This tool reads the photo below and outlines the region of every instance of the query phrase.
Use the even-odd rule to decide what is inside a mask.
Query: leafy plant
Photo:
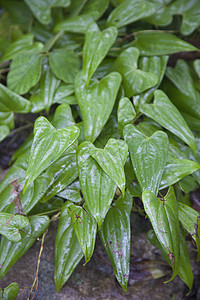
[[[200,215],[185,200],[185,195],[197,188],[200,182],[200,68],[199,49],[192,44],[200,35],[200,14],[198,1],[168,0],[161,1],[119,0],[47,0],[24,1],[0,0],[1,7],[0,35],[0,142],[9,136],[14,128],[15,114],[36,114],[33,132],[11,158],[12,166],[0,184],[0,279],[4,276],[13,265],[47,229],[51,220],[59,218],[55,247],[55,283],[57,291],[61,289],[84,256],[86,264],[92,256],[98,233],[112,264],[115,275],[122,288],[126,291],[129,276],[131,239],[130,220],[133,213],[135,200],[139,198],[154,230],[148,231],[148,237],[152,244],[159,248],[172,269],[171,281],[177,274],[191,290],[193,278],[185,234],[189,234],[196,245],[200,259]],[[175,67],[171,67],[174,58],[173,53],[193,51],[193,59],[188,62],[182,58],[177,61]],[[3,290],[14,299],[19,286]]]

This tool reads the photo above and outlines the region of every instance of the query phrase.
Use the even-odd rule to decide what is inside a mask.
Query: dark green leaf
[[[79,180],[75,181],[59,193],[58,192],[58,196],[59,196],[67,200],[69,200],[73,202],[78,204],[82,202],[82,199],[80,193],[81,190]]]
[[[157,195],[158,190],[162,177],[164,168],[167,160],[168,148],[168,138],[165,132],[160,131],[156,131],[152,136],[148,138],[139,131],[132,125],[127,125],[124,129],[124,138],[128,145],[131,156],[131,158],[136,176],[141,187],[142,191],[148,190]]]
[[[92,80],[88,88],[86,86],[81,73],[76,76],[75,83],[75,87],[76,95],[80,109],[83,121],[85,139],[89,141],[94,142],[100,133],[102,129],[107,122],[113,108],[119,87],[121,82],[121,78],[120,74],[116,72],[112,72],[105,77],[100,81]]]
[[[130,215],[132,207],[132,198],[127,192],[124,199],[121,196],[110,208],[107,214],[100,231],[100,237],[112,264],[116,278],[124,290],[125,292],[127,289],[127,285],[129,276],[130,260],[130,252],[131,236],[130,219]]]
[[[68,208],[71,203],[67,202],[63,205],[62,209],[57,232],[55,244],[55,271],[54,278],[57,291],[63,286],[70,276],[82,258],[83,257],[83,253],[79,244],[78,240],[74,231],[73,225],[70,217],[68,214]]]
[[[121,136],[123,136],[123,129],[127,124],[131,124],[136,115],[136,113],[134,107],[132,103],[128,98],[124,97],[119,102],[117,113],[118,119],[118,125],[119,131]]]
[[[33,180],[37,178],[42,171],[43,171],[59,158],[64,152],[68,148],[73,144],[78,137],[80,133],[78,127],[74,126],[69,127],[60,129],[56,131],[55,129],[49,122],[45,117],[40,117],[35,121],[34,132],[34,139],[31,147],[27,169],[26,175],[26,179],[24,187],[24,192]],[[48,149],[48,151],[45,150]]]

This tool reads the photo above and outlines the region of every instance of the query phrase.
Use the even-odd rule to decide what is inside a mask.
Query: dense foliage
[[[0,0],[1,9],[0,30],[0,140],[5,139],[14,127],[14,114],[36,114],[33,132],[10,160],[14,163],[0,185],[0,279],[4,276],[15,263],[47,229],[51,220],[60,217],[55,244],[55,283],[57,291],[64,285],[80,261],[85,256],[85,265],[93,255],[97,233],[99,235],[112,264],[115,275],[122,288],[126,291],[129,274],[131,237],[130,226],[131,212],[135,213],[138,198],[153,227],[147,234],[152,244],[159,248],[172,269],[172,279],[177,275],[192,289],[193,277],[186,241],[186,234],[190,234],[197,248],[200,258],[200,239],[199,213],[191,207],[189,192],[197,189],[200,183],[200,71],[199,49],[194,46],[200,35],[200,8],[198,0],[60,0]],[[178,59],[174,67],[175,58],[169,59],[174,53],[195,51],[192,60]],[[13,299],[20,288],[14,284]],[[12,286],[6,290],[12,293]]]

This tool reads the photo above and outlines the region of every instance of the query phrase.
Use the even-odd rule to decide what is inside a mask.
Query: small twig
[[[38,285],[38,277],[40,262],[43,249],[44,241],[45,237],[48,232],[48,228],[45,233],[44,233],[42,237],[40,251],[38,257],[36,272],[35,278],[30,291],[28,298],[28,300],[33,300],[37,291]],[[33,293],[34,287],[35,289],[34,293],[32,297],[31,299],[31,297],[32,291]]]
[[[32,123],[28,123],[28,124],[22,126],[11,131],[9,135],[11,135],[17,133],[30,127],[33,127],[33,124]]]

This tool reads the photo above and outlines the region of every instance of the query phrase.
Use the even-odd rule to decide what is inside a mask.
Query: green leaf
[[[27,113],[30,111],[31,105],[29,101],[13,92],[8,89],[7,87],[0,83],[0,111],[3,112],[10,112],[23,113]]]
[[[188,233],[189,233],[196,243],[198,252],[198,261],[200,258],[200,234],[199,230],[200,226],[200,215],[197,211],[190,207],[184,204],[179,202],[178,205],[178,216],[180,221],[182,225]]]
[[[14,114],[11,112],[1,112],[0,110],[0,125],[4,125],[8,126],[9,129],[13,129],[14,127]]]
[[[148,0],[151,4],[152,2],[155,4],[156,8],[156,13],[151,16],[147,18],[146,17],[146,21],[152,24],[157,28],[159,26],[165,26],[169,25],[172,21],[172,15],[168,5],[171,0],[153,0]]]
[[[142,190],[143,191],[148,190],[157,195],[158,190],[162,177],[164,168],[166,163],[168,151],[168,138],[165,132],[160,131],[156,131],[152,136],[148,138],[139,131],[132,125],[127,125],[124,129],[124,138],[128,145],[131,156],[131,158],[135,173]]]
[[[6,213],[0,213],[0,234],[1,234],[9,240],[15,242],[19,242],[21,239],[21,235],[19,231],[19,229],[21,229],[29,225],[29,221],[26,217],[19,215],[14,215]]]
[[[24,229],[21,233],[22,239],[18,242],[12,242],[3,237],[1,238],[0,249],[0,266],[1,264],[0,273],[0,279],[2,279],[12,266],[16,263],[19,258],[21,258],[32,245],[36,240],[37,238],[41,236],[48,227],[50,219],[46,216],[33,216],[29,218],[30,223],[31,224],[24,228]]]
[[[118,125],[119,131],[121,136],[123,136],[123,129],[127,124],[131,124],[134,119],[136,115],[136,113],[134,107],[132,103],[128,98],[124,97],[119,101],[119,103],[117,113],[118,121]]]
[[[111,115],[101,132],[99,136],[97,138],[95,142],[95,146],[99,148],[103,148],[106,144],[110,138],[120,139],[120,135],[118,129],[118,125],[116,117],[113,115]]]
[[[54,197],[49,200],[49,201],[44,203],[38,202],[34,207],[29,213],[29,215],[39,215],[37,214],[46,215],[51,215],[57,212],[61,211],[61,209],[64,203],[63,199],[62,199],[58,197]]]
[[[71,126],[76,125],[76,124],[72,115],[71,109],[69,105],[66,103],[67,104],[62,104],[57,107],[53,116],[52,125],[57,129],[58,129]]]
[[[122,83],[124,87],[126,96],[129,98],[142,92],[154,86],[158,83],[158,76],[153,73],[149,72],[145,72],[141,70],[137,69],[137,63],[140,53],[138,49],[132,47],[125,50],[119,55],[114,64],[114,70],[115,70],[121,73],[122,77]]]
[[[100,237],[112,264],[115,275],[118,281],[124,290],[127,291],[127,285],[129,276],[130,260],[131,233],[130,222],[130,215],[132,207],[132,198],[127,192],[124,199],[121,197],[111,206],[107,214],[100,231]]]
[[[89,23],[93,22],[95,18],[94,15],[86,14],[82,14],[84,15],[74,16],[73,16],[57,24],[54,30],[55,32],[64,31],[76,33],[85,33],[88,25],[89,25]],[[97,14],[98,16],[98,11]]]
[[[57,292],[59,292],[60,288],[63,286],[70,276],[82,258],[83,257],[83,253],[80,246],[74,230],[72,222],[70,217],[68,213],[68,208],[71,203],[67,202],[63,205],[62,209],[57,232],[55,244],[55,269],[54,278]]]
[[[27,5],[30,9],[34,15],[38,20],[40,22],[43,24],[47,24],[50,23],[51,17],[51,8],[54,7],[68,7],[70,4],[70,0],[25,0],[25,1]]]
[[[122,27],[126,25],[137,21],[141,19],[143,19],[155,13],[155,5],[146,1],[134,0],[125,0],[112,11],[108,18],[107,22],[109,26],[115,26],[118,28]]]
[[[72,84],[61,84],[56,90],[54,97],[53,103],[62,103],[64,99],[68,99],[66,98],[74,93],[74,85]],[[70,104],[69,102],[68,104]]]
[[[194,62],[194,67],[195,71],[199,78],[200,78],[200,59],[196,59]]]
[[[158,198],[148,190],[144,191],[142,195],[142,199],[145,211],[149,218],[153,227],[155,233],[163,249],[168,256],[171,262],[173,270],[173,274],[171,280],[178,274],[180,265],[180,235],[178,215],[178,209],[174,191],[173,187],[170,187],[166,196],[160,199]]]
[[[67,186],[73,182],[78,176],[78,173],[76,161],[76,150],[77,146],[75,142],[68,150],[58,159],[48,168],[47,168],[46,172],[51,174],[54,178],[52,184],[48,189],[43,197],[41,201],[44,202],[48,200],[61,191]]]
[[[143,56],[166,55],[171,54],[182,51],[182,52],[193,51],[198,51],[198,49],[192,45],[182,40],[176,36],[170,33],[162,31],[154,30],[155,31],[149,30],[145,31],[143,31],[135,33],[135,41],[132,42],[131,45],[138,48],[140,50],[140,54]]]
[[[57,195],[67,200],[71,200],[69,201],[79,204],[82,202],[82,198],[80,194],[81,190],[79,181],[77,180],[76,180],[59,193]]]
[[[49,122],[45,117],[40,117],[35,121],[34,132],[34,139],[30,151],[29,158],[26,175],[26,179],[24,187],[24,192],[34,179],[36,179],[39,175],[43,171],[60,157],[64,152],[68,148],[73,144],[78,137],[80,132],[77,126],[73,126],[69,127],[60,129],[56,131],[55,129]],[[45,150],[48,149],[48,151]]]
[[[152,104],[144,104],[140,106],[140,111],[147,116],[153,119],[161,125],[177,136],[190,146],[193,150],[195,153],[196,151],[196,141],[193,134],[186,123],[181,114],[178,110],[172,103],[163,91],[159,90],[156,90],[154,94],[154,103]]]
[[[101,32],[98,27],[96,23],[93,23],[89,24],[86,31],[84,47],[83,48],[83,78],[85,81],[87,86],[88,86],[91,78],[95,71],[102,61],[107,54],[111,46],[114,42],[117,36],[117,29],[114,27],[110,27]]]
[[[200,168],[200,164],[191,160],[184,159],[180,159],[175,157],[170,157],[170,158],[167,162],[164,168],[164,170],[161,182],[159,188],[159,189],[163,189],[171,185],[172,185],[188,175],[194,172]]]
[[[103,170],[119,187],[121,191],[123,196],[124,196],[125,192],[125,180],[124,165],[126,161],[128,152],[128,147],[126,143],[122,140],[109,139],[104,149],[92,148],[91,147],[90,154],[96,161]]]
[[[113,72],[104,77],[100,80],[102,81],[92,80],[88,88],[87,88],[82,76],[81,73],[76,76],[75,83],[75,90],[83,121],[85,139],[89,141],[94,142],[99,135],[102,129],[108,120],[114,105],[117,94],[121,81],[121,77],[119,73]]]
[[[49,61],[51,68],[53,72],[57,77],[58,78],[62,80],[66,83],[73,83],[74,81],[75,76],[76,76],[80,69],[80,62],[79,58],[76,53],[72,50],[66,48],[62,48],[60,49],[56,49],[51,52],[49,56]]]
[[[194,177],[188,175],[188,176],[185,177],[179,181],[179,185],[182,191],[186,194],[188,194],[193,191],[197,190],[199,186],[197,182]]]
[[[10,69],[7,79],[7,85],[9,89],[18,94],[23,94],[27,93],[30,89],[31,87],[35,86],[38,82],[40,78],[41,74],[41,70],[42,58],[40,54],[38,53],[28,53],[26,54],[24,53],[19,55],[11,62]]]
[[[109,0],[100,0],[102,1],[96,0],[88,0],[86,4],[81,12],[81,14],[88,14],[93,15],[95,20],[99,19],[107,9],[109,5]]]
[[[12,283],[5,288],[4,287],[3,294],[3,295],[1,299],[4,300],[15,300],[19,292],[19,285],[15,282]]]
[[[10,130],[8,126],[6,125],[0,125],[0,142],[4,140],[4,138],[6,138],[9,134]]]
[[[84,266],[90,260],[94,251],[95,241],[96,240],[97,226],[96,220],[94,218],[86,209],[76,205],[72,204],[68,206],[68,214],[70,215],[77,238],[81,247],[85,257],[85,262]]]
[[[103,220],[114,197],[117,186],[110,178],[101,168],[95,160],[91,157],[90,152],[92,148],[94,148],[93,144],[89,142],[83,142],[79,147],[77,152],[78,158],[78,163],[79,179],[83,196],[86,203],[87,207],[90,211],[96,220],[98,224],[98,228],[100,229]]]

